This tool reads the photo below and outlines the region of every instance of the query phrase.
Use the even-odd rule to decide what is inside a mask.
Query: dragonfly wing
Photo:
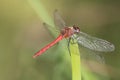
[[[48,34],[54,35],[55,34],[57,35],[61,32],[59,31],[54,27],[51,26],[46,23],[43,23],[44,28],[50,33]]]
[[[95,51],[105,52],[109,52],[114,51],[115,48],[113,44],[105,40],[99,38],[93,37],[85,33],[81,32],[80,31],[79,36],[76,37],[77,40],[79,44],[80,44],[85,47]]]
[[[58,34],[59,31],[54,27],[53,27],[46,23],[43,23],[43,25],[48,31],[52,31],[50,30],[57,32]]]
[[[66,25],[63,19],[58,12],[58,10],[55,10],[54,13],[54,22],[57,28],[58,26],[59,28],[60,29],[61,29],[65,27]]]

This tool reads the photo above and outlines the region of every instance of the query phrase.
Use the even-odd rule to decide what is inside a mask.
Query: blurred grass
[[[35,8],[35,12],[36,11],[38,15],[43,21],[44,22],[50,25],[50,26],[54,26],[54,23],[52,19],[48,13],[45,7],[41,2],[40,0],[33,0],[35,1],[31,0],[28,0],[28,1],[33,8],[34,10]]]
[[[0,3],[0,64],[1,62],[0,71],[0,76],[1,74],[0,80],[41,80],[39,79],[46,80],[52,80],[53,78],[52,76],[56,77],[55,80],[64,80],[60,78],[64,78],[66,80],[70,80],[71,78],[71,74],[69,61],[64,63],[63,64],[64,61],[62,57],[63,54],[58,54],[63,52],[56,52],[55,50],[60,48],[56,46],[55,46],[43,55],[42,55],[40,59],[33,61],[32,56],[36,51],[38,49],[45,45],[47,43],[51,41],[53,39],[50,39],[49,35],[42,25],[42,21],[39,18],[39,17],[29,4],[27,1],[19,0],[18,1],[14,0],[8,1],[10,0],[1,0]],[[105,56],[106,63],[105,67],[107,68],[106,71],[108,71],[108,79],[111,80],[118,80],[120,79],[119,74],[120,76],[119,70],[120,72],[120,65],[119,61],[120,59],[119,55],[120,51],[119,52],[120,46],[120,36],[119,38],[120,31],[119,33],[120,27],[120,4],[119,6],[120,1],[118,0],[112,1],[104,0],[90,1],[72,0],[68,1],[68,0],[64,1],[62,0],[58,1],[54,0],[42,0],[43,3],[50,14],[51,16],[53,11],[53,10],[57,8],[62,14],[66,22],[71,25],[75,24],[80,25],[81,30],[95,36],[108,40],[113,43],[115,44],[116,48],[115,52],[103,54],[104,58]],[[99,73],[99,70],[94,68],[101,67],[100,65],[96,64],[92,64],[92,62],[86,61],[90,63],[89,64],[93,65],[94,69],[89,68],[94,76],[98,76],[100,74],[96,74],[94,73]],[[102,80],[106,79],[105,77],[101,76],[99,76],[100,80]],[[61,67],[63,68],[59,68],[56,66],[63,66]],[[54,72],[58,70],[58,71],[59,72],[55,73]],[[68,68],[64,70],[64,67]],[[64,46],[65,44],[61,45]],[[89,65],[86,66],[90,67]],[[69,60],[68,57],[67,60]],[[55,51],[54,53],[52,52]]]

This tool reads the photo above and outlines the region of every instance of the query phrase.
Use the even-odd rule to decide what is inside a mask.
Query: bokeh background
[[[32,6],[30,5],[29,0],[0,0],[0,80],[71,80],[71,70],[70,55],[68,54],[64,54],[61,50],[62,48],[58,45],[56,45],[39,57],[35,59],[32,58],[32,55],[41,48],[45,45],[53,40],[52,36],[47,31],[42,24],[45,21],[42,21]],[[90,60],[89,56],[83,58],[82,62],[83,66],[89,66],[87,67],[90,71],[89,75],[84,72],[83,73],[83,80],[87,80],[84,78],[91,75],[94,77],[98,76],[97,77],[98,80],[120,80],[120,50],[119,52],[120,46],[120,1],[118,0],[65,0],[40,0],[40,1],[48,11],[48,13],[52,18],[53,16],[53,10],[58,9],[60,13],[68,25],[75,25],[73,24],[79,25],[81,30],[87,33],[107,40],[111,42],[115,45],[116,48],[114,52],[102,54],[101,56],[103,56],[105,60],[104,64],[101,63],[99,59],[91,60]],[[83,49],[83,51],[81,47],[81,53],[91,53],[93,52],[86,49]]]

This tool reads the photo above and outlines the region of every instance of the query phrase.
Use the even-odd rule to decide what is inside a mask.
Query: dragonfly
[[[55,25],[61,27],[58,29],[61,29],[59,36],[53,41],[41,49],[36,53],[33,55],[33,58],[35,58],[40,55],[42,54],[47,50],[53,46],[60,41],[64,39],[69,39],[69,42],[72,38],[72,40],[76,39],[76,42],[80,45],[84,46],[84,47],[94,51],[103,52],[110,52],[115,50],[115,46],[111,43],[106,40],[91,36],[86,33],[82,32],[79,27],[74,25],[72,26],[67,26],[65,22],[58,12],[58,10],[55,10],[54,15],[54,21]],[[43,25],[48,26],[46,23]]]

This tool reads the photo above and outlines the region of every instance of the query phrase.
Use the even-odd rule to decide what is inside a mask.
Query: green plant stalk
[[[48,13],[45,7],[40,0],[28,0],[28,1],[32,7],[36,12],[40,18],[41,19],[46,23],[53,27],[54,26],[54,22]]]
[[[57,33],[53,30],[52,29],[55,28],[54,22],[52,17],[49,16],[51,15],[49,15],[47,10],[43,4],[40,0],[28,0],[29,3],[36,12],[40,18],[40,20],[41,18],[43,22],[48,24],[50,26],[48,27],[47,27],[52,35],[56,38],[58,35],[59,34],[55,34]],[[51,28],[51,27],[52,27],[53,28]]]
[[[78,46],[78,44],[77,43],[73,44],[71,39],[70,46],[71,57],[72,69],[72,80],[81,80],[81,69],[80,64],[81,66],[80,57],[80,52]]]

